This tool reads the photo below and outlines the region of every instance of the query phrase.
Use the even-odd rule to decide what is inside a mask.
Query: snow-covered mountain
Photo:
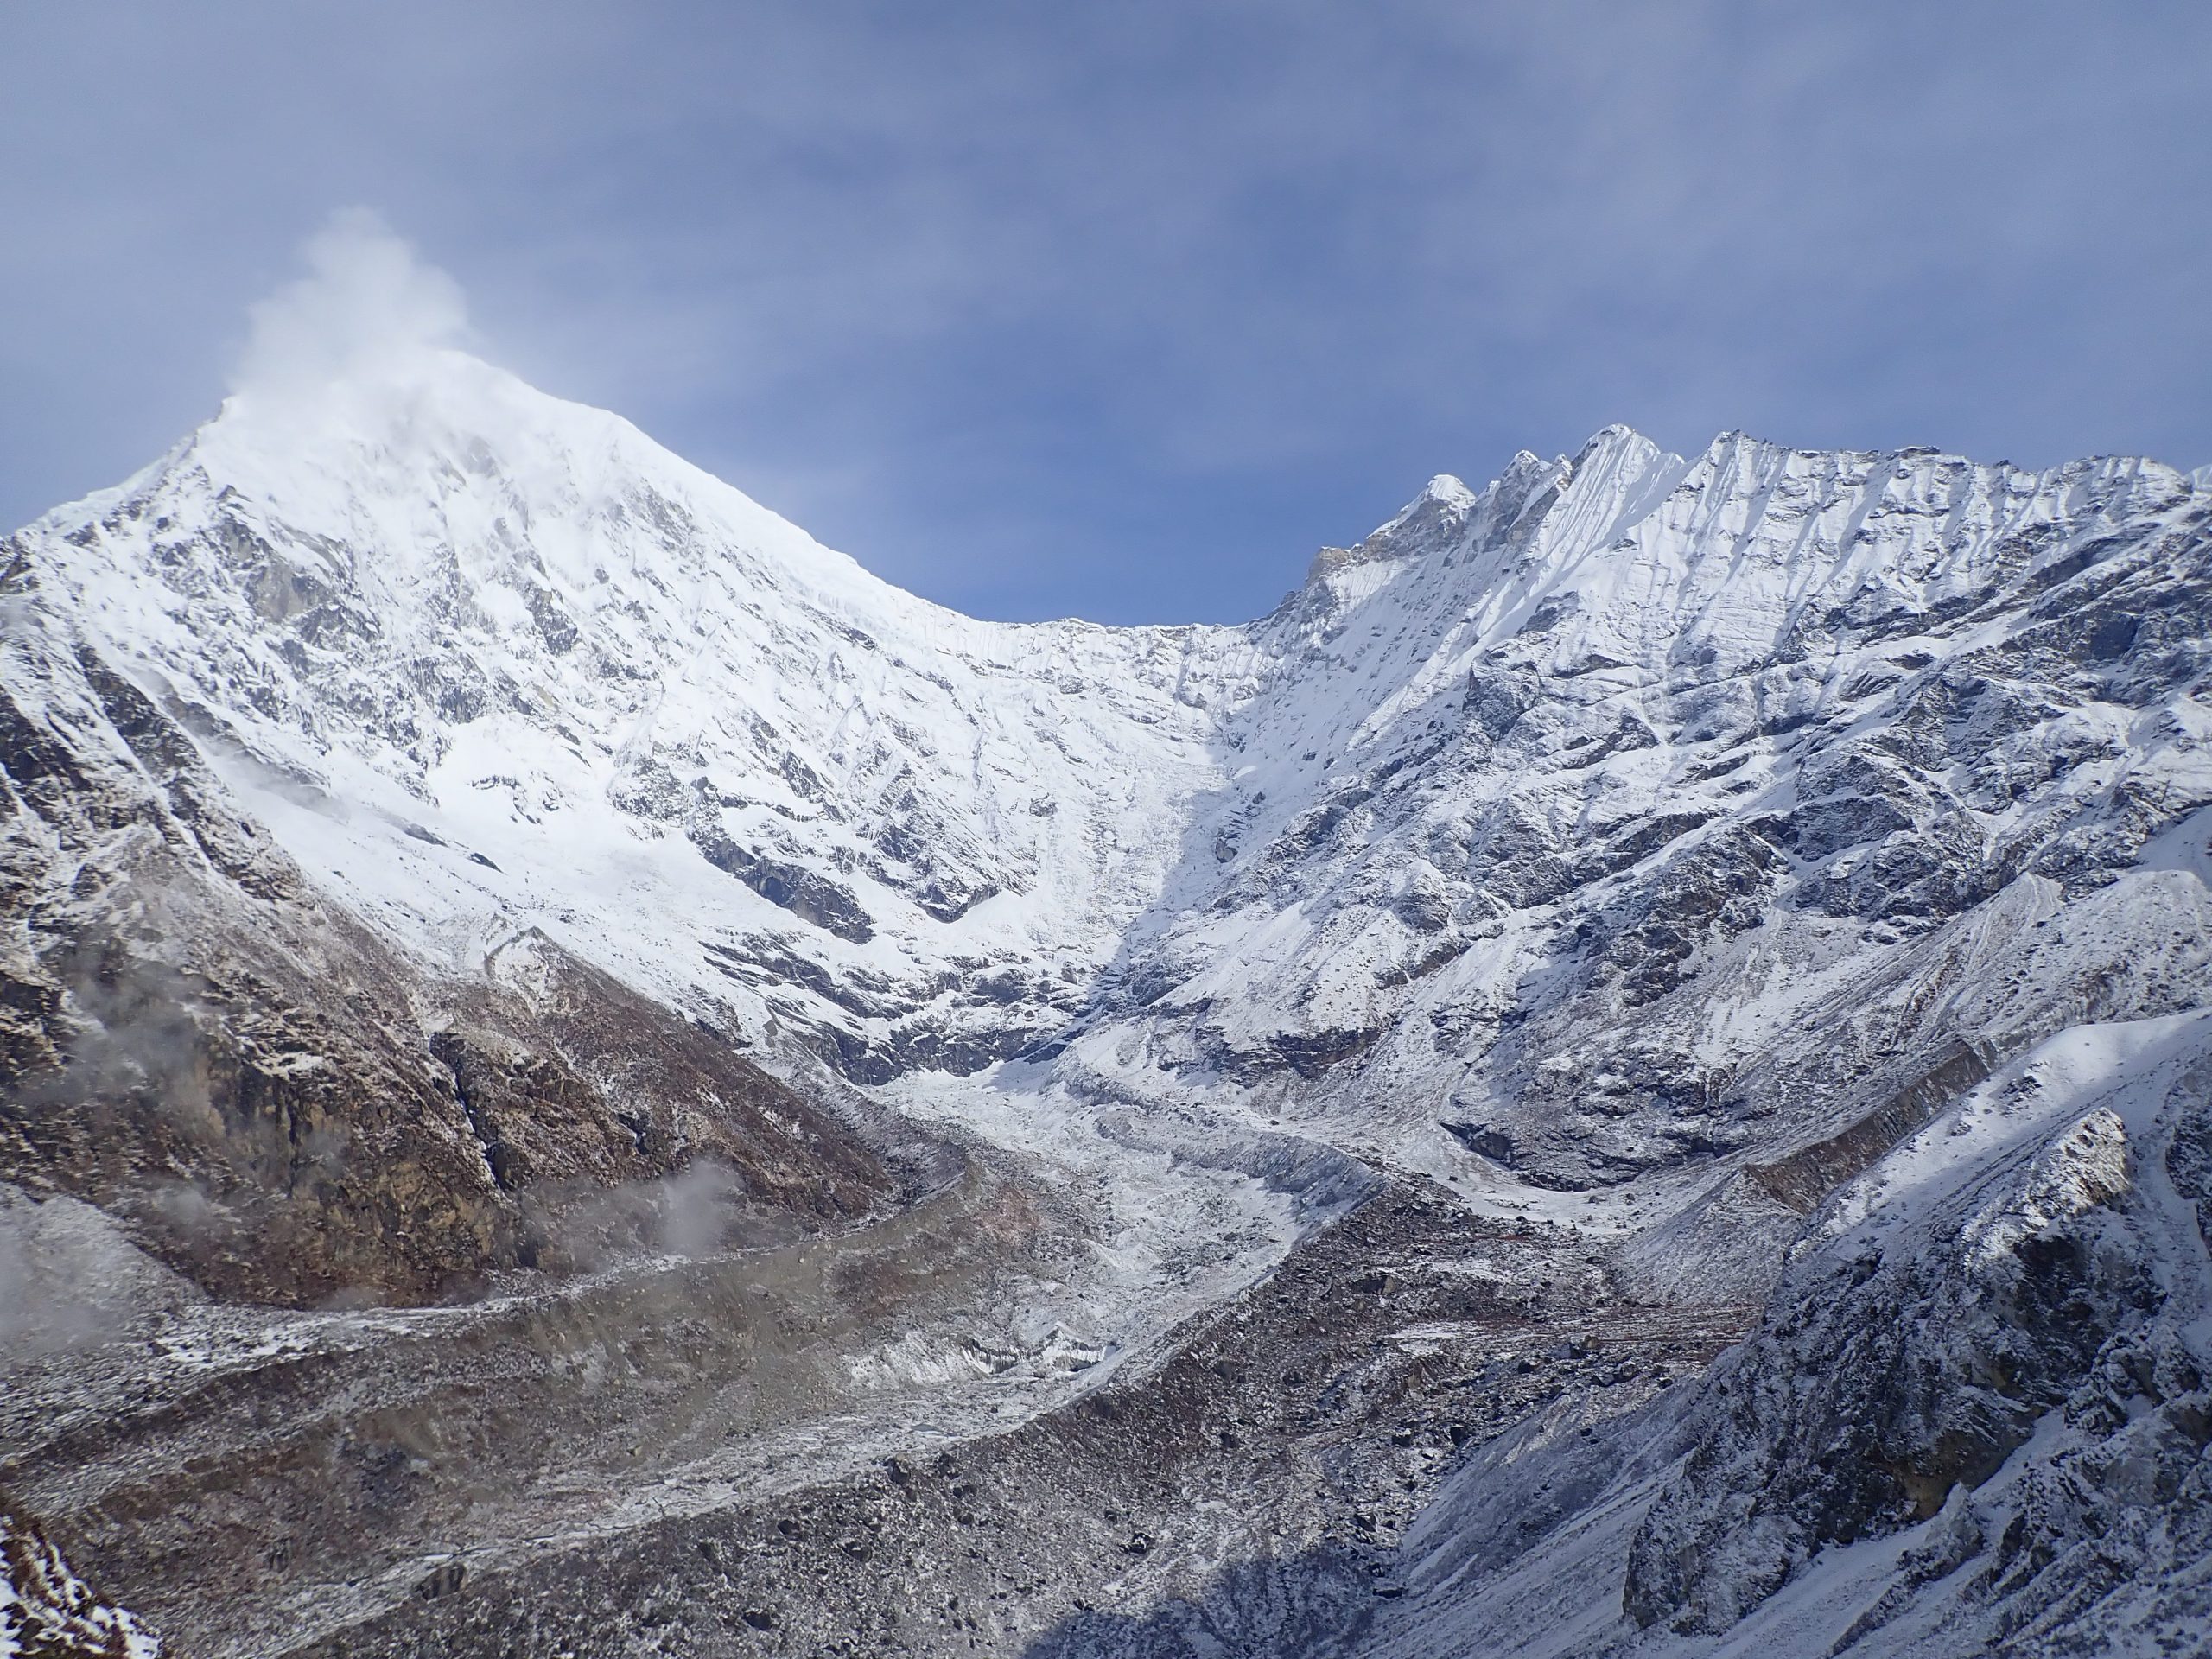
[[[1107,1351],[1244,1285],[1376,1179],[1433,1183],[1471,1226],[1550,1229],[1624,1308],[1752,1306],[1788,1337],[1872,1226],[1916,1298],[1953,1298],[1965,1198],[1878,1220],[1898,1182],[1951,1193],[1996,1179],[1973,1105],[2083,1042],[2162,1053],[2212,988],[2211,489],[2158,463],[2098,459],[2039,473],[1936,453],[1799,452],[1729,433],[1688,460],[1611,427],[1569,457],[1523,455],[1481,491],[1442,476],[1355,549],[1326,549],[1276,611],[1242,628],[984,624],[900,593],[611,416],[553,399],[467,356],[438,352],[307,395],[246,391],[155,467],[0,542],[8,838],[3,1083],[23,1109],[0,1179],[98,1204],[207,1289],[309,1303],[346,1285],[404,1300],[456,1294],[471,1274],[575,1271],[625,1248],[671,1248],[662,1183],[696,1166],[739,1172],[744,1203],[715,1207],[717,1242],[773,1239],[890,1214],[948,1178],[913,1125],[1085,1192],[1096,1258],[1038,1268],[1030,1355]],[[1994,1408],[1924,1394],[1883,1491],[1834,1496],[1805,1427],[1726,1403],[1834,1355],[1766,1333],[1635,1450],[1644,1522],[1532,1571],[1624,1599],[1573,1642],[1720,1641],[1824,1547],[1896,1535],[2046,1443],[2018,1430],[2112,1356],[1999,1343],[1997,1431],[1969,1458],[1946,1416]],[[1810,1492],[1760,1549],[1715,1542],[1736,1501],[1787,1475]],[[1465,1471],[1419,1536],[1427,1561],[1508,1557],[1435,1531],[1489,1525]],[[1411,1575],[1406,1629],[1463,1632],[1464,1562]],[[1844,1367],[1831,1417],[1873,1412],[1896,1372],[1945,1363],[1935,1346]],[[2167,1130],[2124,1111],[2103,1162],[2126,1172]],[[2188,1322],[2141,1309],[2094,1332],[2120,1344]],[[182,1094],[213,1128],[180,1129],[159,1103]],[[188,1026],[193,1065],[150,1059]]]
[[[1307,586],[1253,630],[1275,677],[1230,721],[1233,781],[1209,806],[1178,887],[1132,939],[1129,969],[1069,1039],[1064,1067],[1109,1086],[1295,1122],[1344,1146],[1485,1192],[1610,1191],[1649,1176],[1677,1216],[1624,1262],[1649,1294],[1751,1249],[1739,1285],[1756,1294],[1798,1211],[1991,1064],[2076,1020],[2159,1014],[2196,1005],[2212,978],[2201,810],[2212,798],[2203,701],[2209,498],[2176,472],[2145,462],[2089,461],[2038,475],[1936,454],[1808,454],[1727,435],[1688,465],[1616,429],[1568,461],[1525,457],[1479,498],[1445,480],[1357,550],[1324,555]]]
[[[1247,629],[985,625],[906,596],[607,415],[552,400],[463,355],[401,381],[344,384],[307,404],[237,397],[187,445],[119,490],[49,516],[18,539],[47,595],[161,696],[202,723],[215,764],[349,906],[408,946],[466,965],[518,926],[537,925],[632,982],[754,1029],[779,1015],[867,1081],[923,1066],[972,1072],[1116,994],[1176,1016],[1232,988],[1236,1019],[1192,1024],[1192,1059],[1264,1069],[1366,1047],[1411,1004],[1462,1025],[1492,1013],[1561,898],[1709,847],[1719,824],[1789,821],[1807,760],[1827,800],[1810,863],[1938,830],[1963,883],[2090,783],[2065,762],[2125,742],[2086,681],[2056,708],[1956,709],[1955,657],[1974,661],[2131,575],[2202,509],[2187,477],[2145,462],[2090,462],[2040,475],[1934,454],[1807,454],[1726,435],[1689,464],[1618,428],[1553,463],[1526,454],[1481,495],[1445,477],[1357,550],[1325,551],[1285,606]],[[1965,722],[2018,748],[2055,744],[2064,779],[2006,779],[1983,801],[1891,800],[1948,756],[1890,754],[1877,739],[1910,714],[1923,750]],[[1611,941],[1628,995],[1645,1002],[1675,975],[1672,941]],[[2132,655],[2119,615],[2075,653],[2074,673]],[[1821,913],[1899,912],[1847,871]],[[2154,772],[2191,747],[2180,727],[2150,745]]]
[[[980,624],[895,590],[610,416],[547,397],[471,358],[448,353],[404,380],[344,384],[306,406],[240,395],[178,451],[118,491],[49,516],[20,538],[48,596],[206,730],[216,764],[287,844],[315,849],[315,875],[397,941],[463,966],[520,927],[536,925],[639,985],[753,1031],[780,1015],[870,1081],[922,1065],[969,1071],[1052,1028],[1161,883],[1174,825],[1218,773],[1211,747],[1222,709],[1246,695],[1259,664],[1234,631]]]

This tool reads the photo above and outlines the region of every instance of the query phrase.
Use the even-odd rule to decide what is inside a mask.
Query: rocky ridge
[[[1654,1656],[1750,1649],[1925,1656],[1973,1651],[2044,1656],[2190,1651],[2212,1617],[2212,1543],[2204,1532],[2211,1345],[2207,1344],[2206,1020],[2202,1014],[2062,1033],[1996,1074],[1833,1196],[1802,1241],[1757,1330],[1694,1388],[1614,1419],[1580,1442],[1547,1424],[1505,1437],[1458,1472],[1408,1542],[1411,1595],[1373,1651]]]

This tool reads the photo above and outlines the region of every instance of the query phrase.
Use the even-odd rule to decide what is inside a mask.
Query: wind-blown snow
[[[327,387],[350,380],[410,377],[422,372],[423,353],[461,342],[466,333],[466,306],[460,287],[448,274],[419,260],[411,247],[367,209],[337,213],[302,249],[310,273],[250,308],[251,333],[232,377],[235,393],[264,406],[289,406],[310,413]]]

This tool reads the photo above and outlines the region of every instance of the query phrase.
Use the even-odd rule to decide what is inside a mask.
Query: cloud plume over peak
[[[425,352],[461,343],[468,333],[462,289],[447,272],[422,260],[413,247],[371,209],[352,207],[334,213],[302,247],[308,274],[250,307],[251,334],[231,376],[234,392],[281,397],[343,379],[380,378],[403,372]]]
[[[104,7],[0,6],[0,48],[22,66],[0,111],[0,214],[16,229],[1,273],[0,528],[125,475],[203,416],[246,300],[334,203],[372,202],[466,277],[508,367],[560,394],[616,410],[906,587],[996,617],[1234,620],[1268,608],[1316,543],[1357,537],[1439,469],[1483,480],[1523,447],[1552,454],[1620,420],[1678,449],[1738,427],[1816,447],[1921,443],[2041,466],[2094,453],[2212,460],[2211,152],[2212,5],[2182,0],[2098,8],[1872,0],[1825,9],[1729,0],[1560,0],[1546,6],[1253,4],[741,6],[532,6],[181,7],[126,0],[127,30]],[[358,371],[456,326],[460,299],[373,218],[345,214],[317,238],[301,284],[270,299],[232,385]]]

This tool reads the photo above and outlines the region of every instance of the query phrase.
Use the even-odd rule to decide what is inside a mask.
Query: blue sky
[[[1735,427],[1807,446],[1931,444],[2041,466],[2094,451],[2212,462],[2212,4],[1997,3],[1314,3],[915,4],[210,3],[0,7],[0,518],[10,523],[128,474],[213,410],[246,337],[248,307],[297,274],[300,245],[340,208],[370,207],[459,282],[486,353],[553,391],[611,407],[904,586],[991,617],[1237,620],[1273,605],[1319,543],[1356,539],[1440,470],[1484,481],[1520,447],[1554,454],[1617,419],[1681,448]]]

